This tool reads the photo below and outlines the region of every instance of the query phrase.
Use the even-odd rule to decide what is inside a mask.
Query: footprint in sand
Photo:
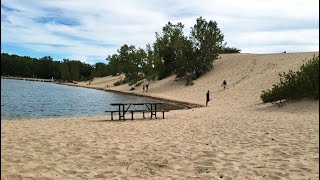
[[[235,177],[235,179],[243,179],[252,180],[257,179],[260,174],[255,170],[251,170],[246,168],[242,169],[239,172]]]
[[[6,175],[2,177],[1,176],[1,180],[22,180],[23,179],[21,175],[17,174],[13,174],[11,175]]]
[[[130,173],[142,175],[151,175],[155,173],[146,163],[140,162],[134,162],[130,163],[127,167],[127,172]]]
[[[203,167],[199,167],[195,169],[198,169],[195,171],[198,171],[196,172],[200,174],[203,173],[210,173],[210,170],[207,168]]]

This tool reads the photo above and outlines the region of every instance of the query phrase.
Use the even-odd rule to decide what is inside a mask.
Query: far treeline
[[[90,65],[77,60],[73,60],[65,59],[62,61],[54,61],[50,56],[46,56],[42,58],[38,59],[25,56],[10,55],[6,53],[1,53],[1,75],[4,76],[27,77],[30,78],[38,78],[49,79],[53,78],[58,81],[66,81],[70,82],[75,81],[86,81],[91,79],[94,77],[101,77],[110,75],[110,71],[108,65],[101,63],[97,63],[94,65]]]
[[[218,58],[218,54],[229,53],[238,53],[241,51],[234,47],[227,47],[224,41],[224,37],[219,28],[217,22],[211,20],[208,22],[200,16],[196,21],[196,24],[191,29],[190,35],[187,38],[183,33],[184,25],[181,23],[173,24],[169,22],[163,27],[161,33],[156,32],[156,40],[152,45],[147,44],[145,49],[141,48],[137,48],[133,45],[124,44],[120,49],[118,49],[116,54],[110,55],[107,57],[108,64],[100,63],[93,65],[82,63],[82,61],[65,59],[62,61],[55,61],[49,56],[38,59],[27,57],[21,57],[16,55],[12,55],[1,53],[1,75],[25,77],[52,78],[63,81],[84,81],[92,79],[95,77],[101,77],[110,75],[125,74],[125,78],[115,84],[117,85],[127,83],[134,84],[144,79],[162,79],[168,76],[175,74],[179,77],[186,77],[187,81],[187,85],[211,69],[213,61]]]

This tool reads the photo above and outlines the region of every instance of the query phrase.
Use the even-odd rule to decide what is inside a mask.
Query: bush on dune
[[[219,52],[221,54],[227,54],[236,53],[240,53],[241,50],[234,47],[222,47]]]
[[[286,73],[279,74],[280,78],[280,84],[274,84],[272,90],[262,91],[261,98],[264,103],[277,101],[280,100],[296,100],[308,97],[316,99],[319,99],[319,56],[315,56],[300,67],[300,70],[296,72],[290,71]]]

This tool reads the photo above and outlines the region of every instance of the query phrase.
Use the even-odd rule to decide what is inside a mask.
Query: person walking
[[[206,94],[206,105],[207,107],[209,100],[210,102],[210,97],[209,90],[208,91]]]
[[[226,80],[224,80],[221,86],[225,87],[223,88],[226,89],[227,85],[227,84]]]

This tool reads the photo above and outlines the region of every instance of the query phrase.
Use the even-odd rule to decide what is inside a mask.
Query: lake
[[[103,111],[107,110],[116,109],[109,103],[134,102],[159,102],[158,100],[142,97],[104,91],[86,88],[63,85],[60,84],[32,81],[1,79],[1,120],[6,119],[39,118],[80,116],[101,115],[110,115]],[[181,109],[184,107],[170,104],[166,104],[164,109]]]

